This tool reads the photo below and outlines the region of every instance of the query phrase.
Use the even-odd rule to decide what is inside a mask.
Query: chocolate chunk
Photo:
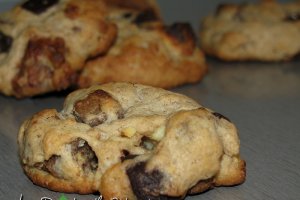
[[[0,20],[0,24],[9,24],[9,22],[7,20],[1,19]]]
[[[120,159],[121,159],[122,163],[123,162],[126,160],[133,159],[137,156],[139,155],[129,154],[131,153],[127,150],[122,150],[122,154],[123,154]]]
[[[163,178],[163,173],[158,170],[154,170],[150,172],[146,172],[146,162],[142,162],[138,163],[134,166],[126,170],[128,176],[134,193],[138,200],[179,200],[183,198],[179,197],[173,197],[162,195],[160,195],[160,190],[161,192],[162,188],[161,182]]]
[[[58,171],[57,172],[57,167],[54,166],[60,161],[61,157],[57,155],[53,155],[46,161],[45,161],[43,166],[40,166],[43,170],[51,174],[56,177],[61,177]]]
[[[159,200],[160,198],[160,194],[159,194],[161,187],[161,182],[163,178],[163,174],[158,170],[154,170],[150,172],[146,172],[146,164],[145,162],[142,162],[138,163],[134,166],[128,169],[127,170],[127,174],[129,178],[133,191],[137,198],[137,199],[142,200],[150,200],[148,199],[155,200]]]
[[[296,22],[300,20],[300,13],[292,13],[294,14],[290,14],[284,18],[284,21],[289,22]]]
[[[160,196],[160,200],[181,200],[185,198],[180,197],[176,197],[164,196]]]
[[[137,16],[133,22],[134,23],[137,25],[140,25],[147,22],[152,22],[158,20],[158,18],[155,12],[151,9],[148,9],[142,12]]]
[[[111,98],[111,96],[106,92],[102,90],[96,90],[96,91],[88,95],[85,99],[77,101],[74,106],[74,114],[76,118],[77,121],[80,122],[86,123],[93,127],[98,125],[101,124],[107,120],[107,116],[105,112],[102,111],[101,106],[101,101],[105,101]]]
[[[215,112],[214,111],[213,115],[220,119],[224,119],[230,122],[231,122],[228,118],[219,113]]]
[[[11,47],[13,41],[12,37],[8,36],[2,32],[0,30],[0,53],[4,53],[9,51]]]
[[[129,12],[127,13],[125,13],[121,16],[126,19],[127,19],[131,17],[132,17],[133,14]]]
[[[92,118],[90,118],[82,116],[79,114],[75,112],[73,114],[75,117],[76,121],[81,123],[85,123],[91,126],[92,127],[94,127],[103,123],[107,120],[107,115],[103,112],[98,111],[100,112],[97,115]]]
[[[74,33],[79,33],[83,30],[81,28],[77,26],[73,26],[72,29]]]
[[[113,98],[110,94],[102,90],[96,90],[88,95],[85,99],[77,101],[74,106],[74,111],[73,113],[77,121],[79,122],[88,124],[92,127],[99,125],[107,121],[110,121],[123,118],[124,117],[124,113],[122,108],[118,101]],[[102,110],[105,110],[111,113],[107,113]]]
[[[58,37],[54,38],[38,38],[36,37],[31,39],[28,43],[23,57],[20,63],[19,67],[19,71],[14,78],[12,82],[14,91],[17,97],[32,96],[36,94],[41,94],[53,90],[60,90],[65,89],[75,82],[76,73],[70,66],[65,58],[66,53],[69,51],[65,44],[64,39]]]
[[[21,5],[21,7],[31,12],[36,14],[40,14],[42,13],[51,7],[59,2],[59,0],[29,0],[27,1]]]
[[[183,43],[190,40],[195,41],[196,39],[196,37],[190,24],[188,23],[175,23],[170,26],[166,26],[165,29],[167,34],[174,38],[178,41],[182,43]]]
[[[84,140],[80,138],[77,139],[71,143],[72,155],[75,161],[82,167],[83,171],[87,173],[96,171],[98,167],[98,159],[95,153],[85,140]]]

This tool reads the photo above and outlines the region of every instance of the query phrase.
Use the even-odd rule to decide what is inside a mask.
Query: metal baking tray
[[[300,71],[300,60],[294,60],[289,62],[269,63],[250,62],[226,63],[208,57],[209,73],[201,83],[183,86],[173,89],[173,91],[181,93],[193,98],[203,105],[227,116],[238,127],[241,143],[241,154],[247,163],[247,178],[244,184],[233,187],[220,187],[198,195],[186,198],[186,199],[213,200],[300,200]],[[20,100],[0,95],[0,199],[17,200],[21,199],[26,200],[50,199],[55,200],[62,199],[62,193],[57,193],[35,185],[25,176],[19,163],[17,140],[16,140],[20,124],[27,118],[39,111],[46,108],[55,108],[60,110],[66,93],[52,94]],[[159,0],[164,19],[168,23],[179,21],[191,23],[196,32],[198,32],[200,19],[212,11],[221,2],[217,0],[206,1],[186,0],[175,0],[169,1]],[[89,200],[99,199],[98,195],[87,195],[65,194],[66,199]],[[14,5],[16,1],[2,0],[0,4],[0,11],[4,11]],[[245,2],[236,0],[230,2]]]

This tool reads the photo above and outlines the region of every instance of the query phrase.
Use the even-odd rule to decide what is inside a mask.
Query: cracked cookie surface
[[[79,90],[71,93],[66,99],[61,113],[52,109],[41,111],[23,123],[20,129],[18,140],[20,152],[20,160],[25,172],[34,183],[53,190],[63,192],[74,192],[82,194],[87,194],[99,191],[105,199],[117,198],[122,199],[163,199],[172,198],[183,199],[186,195],[199,193],[217,186],[228,186],[242,183],[245,179],[245,162],[239,157],[239,140],[236,127],[227,118],[220,114],[203,107],[193,100],[183,95],[157,88],[137,84],[121,83],[111,83]]]
[[[110,3],[109,10],[108,19],[118,27],[118,35],[116,41],[107,53],[102,55],[94,60],[89,61],[81,74],[79,78],[78,84],[81,88],[88,87],[94,84],[101,84],[109,82],[116,82],[120,81],[144,84],[164,88],[169,88],[188,83],[194,83],[201,80],[207,72],[207,68],[204,56],[201,50],[197,47],[194,33],[190,25],[186,23],[175,23],[171,25],[165,25],[161,19],[157,6],[153,5],[152,1],[142,1],[138,4],[134,1],[129,5],[125,5],[114,3]]]
[[[106,51],[114,41],[116,34],[116,26],[106,20],[107,10],[106,4],[101,1],[88,0],[83,2],[79,0],[49,0],[43,1],[31,0],[27,0],[8,11],[0,14],[0,92],[6,95],[20,97],[25,97],[37,95],[53,91],[57,91],[65,89],[75,84],[78,72],[82,69],[86,60],[91,57],[102,53]]]

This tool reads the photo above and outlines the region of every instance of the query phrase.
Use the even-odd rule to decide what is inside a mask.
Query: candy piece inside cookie
[[[89,94],[85,99],[77,101],[74,106],[74,112],[73,112],[77,120],[77,121],[86,123],[90,125],[91,126],[96,126],[103,123],[107,121],[109,122],[117,119],[121,119],[123,116],[123,110],[120,104],[110,95],[106,92],[102,90],[97,90],[92,93]]]
[[[45,11],[52,6],[58,3],[60,1],[58,0],[28,0],[22,4],[21,7],[27,10],[36,14],[39,14]]]
[[[245,179],[245,162],[240,157],[239,150],[240,144],[236,127],[229,119],[220,114],[203,107],[193,100],[183,95],[157,88],[137,84],[123,83],[109,83],[75,91],[68,95],[65,101],[63,110],[59,112],[53,109],[41,111],[23,123],[20,129],[18,140],[20,152],[20,160],[26,174],[36,184],[56,191],[86,194],[98,192],[106,199],[116,198],[123,199],[183,199],[186,195],[199,193],[217,186],[229,186],[243,183]]]
[[[13,40],[10,36],[5,35],[4,33],[0,31],[0,53],[8,52],[11,47]]]

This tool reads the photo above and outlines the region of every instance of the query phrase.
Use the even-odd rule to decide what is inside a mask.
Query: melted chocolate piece
[[[59,0],[29,0],[27,1],[21,5],[22,8],[27,10],[31,12],[36,14],[40,14],[42,13],[51,7],[59,2]]]
[[[116,119],[120,119],[124,118],[124,112],[121,106],[118,101],[113,98],[110,94],[102,90],[96,90],[88,95],[85,99],[80,100],[75,103],[73,115],[74,115],[76,120],[81,123],[85,123],[91,126],[92,127],[99,125],[107,121],[107,120],[111,120],[113,119],[108,119],[108,114],[103,111],[103,107],[107,106],[111,111],[112,112],[114,112],[115,116]]]
[[[183,43],[190,40],[190,39],[195,40],[196,37],[190,24],[188,23],[175,23],[170,26],[167,26],[165,29],[167,34],[174,38],[178,41]]]
[[[54,90],[58,91],[64,89],[65,89],[75,82],[76,76],[74,69],[71,68],[68,62],[65,58],[66,53],[69,51],[65,43],[64,39],[59,37],[51,38],[41,38],[35,37],[29,40],[23,57],[19,65],[18,64],[19,72],[15,76],[12,82],[15,95],[18,97],[32,96],[36,94],[40,94]]]
[[[166,196],[162,196],[161,195],[160,200],[181,200],[185,198],[179,197],[172,197]]]
[[[61,157],[57,155],[52,155],[48,160],[44,162],[44,165],[41,165],[38,167],[45,171],[51,174],[56,177],[61,177],[59,173],[56,170],[55,166],[57,162],[61,159]]]
[[[215,112],[214,111],[213,115],[220,119],[224,119],[230,122],[231,122],[228,118],[219,113]]]
[[[178,200],[183,199],[180,197],[172,197],[163,195],[159,195],[162,188],[161,183],[161,182],[163,178],[163,173],[156,169],[150,172],[146,172],[146,162],[142,162],[138,163],[134,166],[128,169],[127,170],[127,174],[129,178],[133,191],[138,200]]]
[[[292,13],[294,14],[290,14],[284,18],[284,21],[289,22],[296,22],[300,20],[300,13]]]
[[[88,172],[92,171],[93,172],[97,170],[98,166],[98,159],[95,153],[85,140],[84,140],[80,138],[77,139],[71,143],[72,155],[76,162],[83,168],[84,172]]]
[[[103,123],[107,120],[107,116],[106,113],[102,112],[99,113],[95,118],[91,119],[87,119],[83,117],[80,116],[80,115],[75,112],[73,114],[75,117],[76,121],[81,123],[85,123],[91,126],[92,127],[94,127]]]
[[[11,47],[13,41],[12,37],[6,35],[0,31],[0,53],[4,53],[9,51]]]
[[[132,13],[128,12],[129,13],[125,13],[121,16],[126,19],[127,19],[131,17],[132,17]]]
[[[137,16],[133,22],[134,23],[137,25],[140,25],[147,22],[150,22],[158,20],[158,18],[156,14],[152,9],[147,9],[149,10],[146,10],[142,12]]]
[[[161,183],[163,176],[163,174],[158,170],[154,170],[150,172],[146,172],[146,164],[145,162],[142,162],[138,163],[134,166],[128,169],[127,170],[127,174],[129,178],[133,191],[137,198],[137,199],[142,200],[150,200],[148,199],[154,200],[158,200],[160,199],[159,194],[159,192],[161,188]]]
[[[139,155],[129,154],[131,153],[127,150],[122,150],[122,154],[123,154],[120,158],[122,163],[123,162],[126,160],[134,159],[134,158],[138,156]]]

